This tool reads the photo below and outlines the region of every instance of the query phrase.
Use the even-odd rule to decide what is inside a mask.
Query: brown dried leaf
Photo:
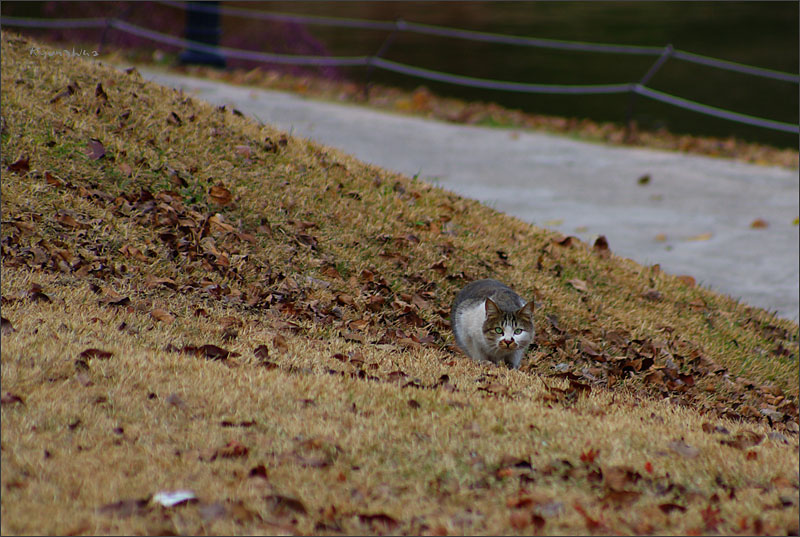
[[[663,503],[658,506],[660,510],[666,514],[668,514],[673,511],[685,512],[687,510],[686,507],[677,504],[671,503]]]
[[[250,158],[252,155],[252,151],[249,145],[235,145],[234,148],[234,152],[239,155],[245,158]]]
[[[598,236],[593,245],[593,250],[599,257],[604,258],[609,257],[610,253],[609,245],[607,239],[604,235]]]
[[[585,292],[588,291],[588,286],[586,281],[575,278],[566,282],[574,288],[579,291]]]
[[[233,458],[246,457],[250,449],[234,440],[229,442],[224,447],[216,449],[216,457],[223,458]]]
[[[251,468],[248,474],[248,477],[259,477],[264,479],[268,479],[268,473],[266,467],[262,464]]]
[[[584,451],[580,456],[580,460],[585,463],[589,464],[593,463],[597,456],[598,456],[600,452],[599,448],[598,450],[591,448],[587,451]]]
[[[213,185],[209,191],[209,195],[213,201],[217,204],[222,206],[230,204],[232,201],[233,197],[231,193],[228,189],[221,185]]]
[[[700,453],[699,450],[687,444],[682,440],[675,440],[667,444],[667,447],[671,450],[686,458],[692,459],[698,457]]]
[[[768,222],[760,218],[758,218],[751,222],[750,227],[754,229],[763,229],[768,227]]]
[[[638,478],[641,476],[630,467],[626,466],[612,466],[614,467],[605,468],[602,473],[607,488],[614,491],[623,491],[627,489],[628,485],[635,483]]]
[[[106,152],[103,144],[98,139],[92,138],[89,142],[86,151],[87,156],[92,160],[98,160],[105,156]]]
[[[126,518],[135,515],[142,515],[149,511],[147,506],[151,498],[136,499],[129,499],[111,503],[102,506],[97,509],[98,514],[113,515],[118,516],[122,518]]]
[[[358,517],[361,522],[367,524],[372,527],[373,531],[382,532],[386,531],[391,532],[395,530],[398,527],[399,523],[396,519],[384,513],[377,513],[375,514],[359,514]]]
[[[167,119],[167,122],[172,125],[180,126],[183,122],[181,118],[173,111],[171,111]]]
[[[223,361],[230,357],[240,356],[239,354],[211,344],[207,344],[199,347],[187,346],[183,348],[183,352],[185,352],[199,356],[211,360],[216,360]]]
[[[133,172],[131,166],[123,162],[118,164],[118,168],[121,173],[128,177],[131,177]]]
[[[558,235],[552,239],[552,242],[560,246],[565,247],[570,247],[581,242],[576,236],[570,236]]]
[[[0,317],[0,333],[4,336],[14,332],[15,330],[10,320],[4,317]]]
[[[95,348],[88,348],[80,353],[79,357],[86,360],[95,358],[97,359],[104,360],[108,359],[113,356],[113,352],[99,349]]]
[[[697,284],[696,283],[695,279],[691,276],[687,275],[678,275],[680,276],[676,276],[676,278],[688,287],[693,287]]]
[[[18,174],[22,175],[28,172],[30,168],[29,163],[29,157],[22,157],[13,163],[7,166],[7,169]]]
[[[68,85],[66,89],[59,93],[54,96],[49,102],[51,104],[58,102],[61,98],[69,96],[75,93],[78,88],[76,83]]]
[[[100,100],[104,102],[108,102],[108,97],[103,88],[101,83],[96,84],[95,95]]]
[[[761,443],[766,436],[763,434],[745,430],[736,434],[731,438],[727,438],[720,440],[720,443],[737,449],[744,449],[755,446]]]
[[[13,404],[20,403],[24,405],[23,399],[19,396],[10,392],[4,392],[0,398],[0,404],[4,405],[7,404]]]
[[[663,297],[659,291],[654,288],[650,288],[644,292],[642,296],[647,299],[653,301],[660,301]]]
[[[702,241],[706,241],[710,240],[713,236],[713,234],[709,232],[699,234],[688,238],[685,240],[695,242]]]
[[[166,324],[171,324],[175,321],[175,317],[166,310],[161,308],[157,308],[152,310],[150,314],[155,319]]]
[[[273,344],[274,348],[275,348],[281,352],[285,353],[289,351],[289,347],[286,339],[282,334],[277,334],[273,339]]]
[[[307,514],[307,510],[302,502],[298,499],[286,496],[278,495],[269,495],[264,497],[268,506],[276,515],[281,516],[289,515],[292,513],[296,513],[304,515]]]
[[[217,213],[209,218],[208,221],[210,225],[224,232],[234,232],[234,227],[224,221],[224,216],[219,213]]]

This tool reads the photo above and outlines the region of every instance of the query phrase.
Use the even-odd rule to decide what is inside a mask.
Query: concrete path
[[[657,263],[668,273],[693,275],[700,284],[797,322],[800,290],[798,228],[793,222],[800,212],[798,171],[648,149],[606,146],[553,135],[513,130],[458,125],[382,112],[347,104],[319,102],[288,93],[250,88],[139,69],[145,78],[183,90],[209,102],[229,105],[256,119],[292,133],[343,150],[364,161],[418,178],[471,198],[535,224],[591,241],[600,233],[606,236],[613,252],[646,265]],[[767,228],[751,228],[751,223],[758,218],[767,222]],[[640,185],[638,179],[649,174],[648,184]]]

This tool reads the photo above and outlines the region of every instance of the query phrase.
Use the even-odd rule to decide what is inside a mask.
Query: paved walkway
[[[659,263],[668,273],[692,275],[702,285],[797,321],[800,290],[798,228],[793,222],[800,212],[798,171],[745,164],[727,160],[646,149],[605,146],[542,133],[459,125],[388,113],[352,105],[314,101],[288,93],[250,88],[139,69],[145,78],[183,90],[215,104],[227,104],[259,120],[303,137],[343,150],[364,161],[422,179],[536,224],[590,241],[599,234],[607,236],[612,251],[643,264]],[[751,223],[758,218],[767,222],[767,228],[751,228]],[[638,179],[649,174],[648,184],[640,185]]]

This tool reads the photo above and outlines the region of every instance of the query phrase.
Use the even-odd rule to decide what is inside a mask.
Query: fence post
[[[218,45],[221,32],[219,18],[219,1],[205,2],[189,1],[186,13],[185,35],[187,40],[207,44],[215,47]],[[194,64],[207,65],[224,69],[226,62],[225,58],[219,54],[200,51],[189,48],[180,54],[179,58],[180,64]]]
[[[386,52],[393,42],[397,35],[397,33],[405,28],[405,22],[402,18],[395,21],[395,27],[392,31],[386,38],[379,49],[369,60],[366,76],[366,80],[363,93],[363,100],[368,100],[369,91],[371,86],[371,78],[374,71],[374,66],[372,62],[373,59],[381,57]]]
[[[674,50],[672,44],[667,44],[658,59],[654,62],[646,73],[642,77],[636,85],[644,86],[657,72],[672,55]],[[626,141],[632,141],[634,128],[634,122],[633,118],[635,110],[636,93],[631,90],[626,113],[625,123],[626,127]]]
[[[106,20],[106,24],[101,35],[98,53],[102,55],[107,39],[108,33],[112,26],[113,17],[108,17]],[[130,12],[133,6],[127,5],[117,18],[120,20],[125,20]]]

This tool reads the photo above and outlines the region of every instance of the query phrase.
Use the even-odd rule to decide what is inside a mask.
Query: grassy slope
[[[2,532],[125,532],[503,533],[652,532],[797,531],[797,325],[584,244],[562,245],[553,234],[435,188],[365,165],[339,152],[298,139],[143,81],[136,73],[125,74],[78,59],[31,57],[29,40],[2,33],[2,289],[4,322],[2,353]],[[500,278],[537,302],[537,341],[520,372],[478,365],[452,350],[447,320],[450,299],[467,280],[489,276]],[[172,510],[128,501],[173,488],[192,488],[201,502]],[[190,348],[209,344],[238,354],[215,360]],[[100,140],[106,155],[92,157],[90,139]],[[111,357],[81,355],[88,347],[110,351]],[[249,475],[263,464],[265,477]]]

